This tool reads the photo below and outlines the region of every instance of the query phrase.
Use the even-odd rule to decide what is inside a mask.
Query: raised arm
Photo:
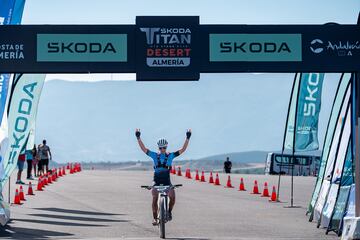
[[[185,152],[188,146],[191,135],[191,129],[189,129],[186,133],[186,139],[184,143],[182,148],[179,150],[178,151],[180,156],[183,152]]]
[[[138,143],[142,151],[146,154],[147,154],[148,150],[145,146],[141,139],[140,135],[141,137],[141,134],[140,129],[136,129],[135,134],[138,141]]]

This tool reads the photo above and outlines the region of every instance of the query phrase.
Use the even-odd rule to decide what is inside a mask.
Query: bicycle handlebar
[[[173,188],[178,188],[184,185],[180,184],[176,184],[174,185],[169,185],[168,187]],[[141,188],[144,188],[150,190],[155,187],[157,186],[152,186],[142,185]],[[168,186],[158,186],[161,187],[166,187]]]

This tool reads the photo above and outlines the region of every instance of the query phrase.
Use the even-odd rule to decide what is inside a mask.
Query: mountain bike
[[[141,188],[144,188],[148,190],[152,190],[153,188],[157,190],[159,195],[158,206],[158,215],[159,225],[158,223],[160,234],[160,238],[165,238],[165,225],[167,221],[168,223],[168,207],[169,203],[168,190],[178,188],[182,186],[182,184],[178,184],[176,185],[170,185],[150,186],[141,186]]]

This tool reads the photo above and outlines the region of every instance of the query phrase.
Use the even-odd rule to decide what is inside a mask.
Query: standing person
[[[23,153],[19,155],[17,163],[18,171],[17,175],[17,179],[16,184],[25,184],[22,180],[21,182],[21,177],[25,162],[26,157],[25,153]]]
[[[150,151],[150,150],[146,148],[140,137],[141,134],[140,129],[136,129],[135,134],[139,145],[142,151],[151,158],[152,158],[154,166],[154,178],[153,178],[155,186],[162,185],[171,185],[170,176],[170,171],[172,164],[173,159],[181,154],[186,151],[191,135],[191,130],[189,129],[186,133],[186,139],[181,149],[177,151],[170,153],[166,151],[167,149],[168,143],[166,139],[160,139],[157,143],[159,150],[159,152]],[[153,226],[158,224],[157,214],[158,216],[158,191],[153,188],[152,191],[152,200],[153,222]],[[174,189],[170,189],[168,193],[169,199],[169,213],[168,211],[169,222],[172,218],[172,212],[175,202],[175,193]]]
[[[36,177],[38,176],[37,172],[37,168],[39,160],[39,156],[36,145],[34,143],[33,151],[32,149],[33,157],[33,161],[32,161],[34,172],[34,176]]]
[[[39,153],[42,172],[43,173],[45,174],[45,170],[46,170],[46,174],[49,170],[49,159],[52,160],[52,155],[50,149],[50,147],[45,143],[47,143],[46,140],[43,140],[43,142],[38,148]]]
[[[33,164],[34,158],[33,150],[34,150],[34,149],[32,149],[30,150],[26,150],[25,155],[26,155],[27,167],[27,180],[34,180],[34,179],[31,173],[32,171]],[[36,147],[35,146],[35,152],[36,151]]]
[[[231,174],[229,173],[231,173],[232,163],[229,159],[229,157],[227,157],[225,162],[224,163],[224,169],[225,173]]]
[[[42,176],[40,175],[44,174],[42,163],[40,155],[40,151],[39,151],[41,144],[39,144],[38,147],[37,155],[38,163],[38,176]]]

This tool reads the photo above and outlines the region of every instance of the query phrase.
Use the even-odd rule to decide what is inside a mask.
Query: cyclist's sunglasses
[[[165,149],[167,148],[165,147],[159,147],[160,150]]]

